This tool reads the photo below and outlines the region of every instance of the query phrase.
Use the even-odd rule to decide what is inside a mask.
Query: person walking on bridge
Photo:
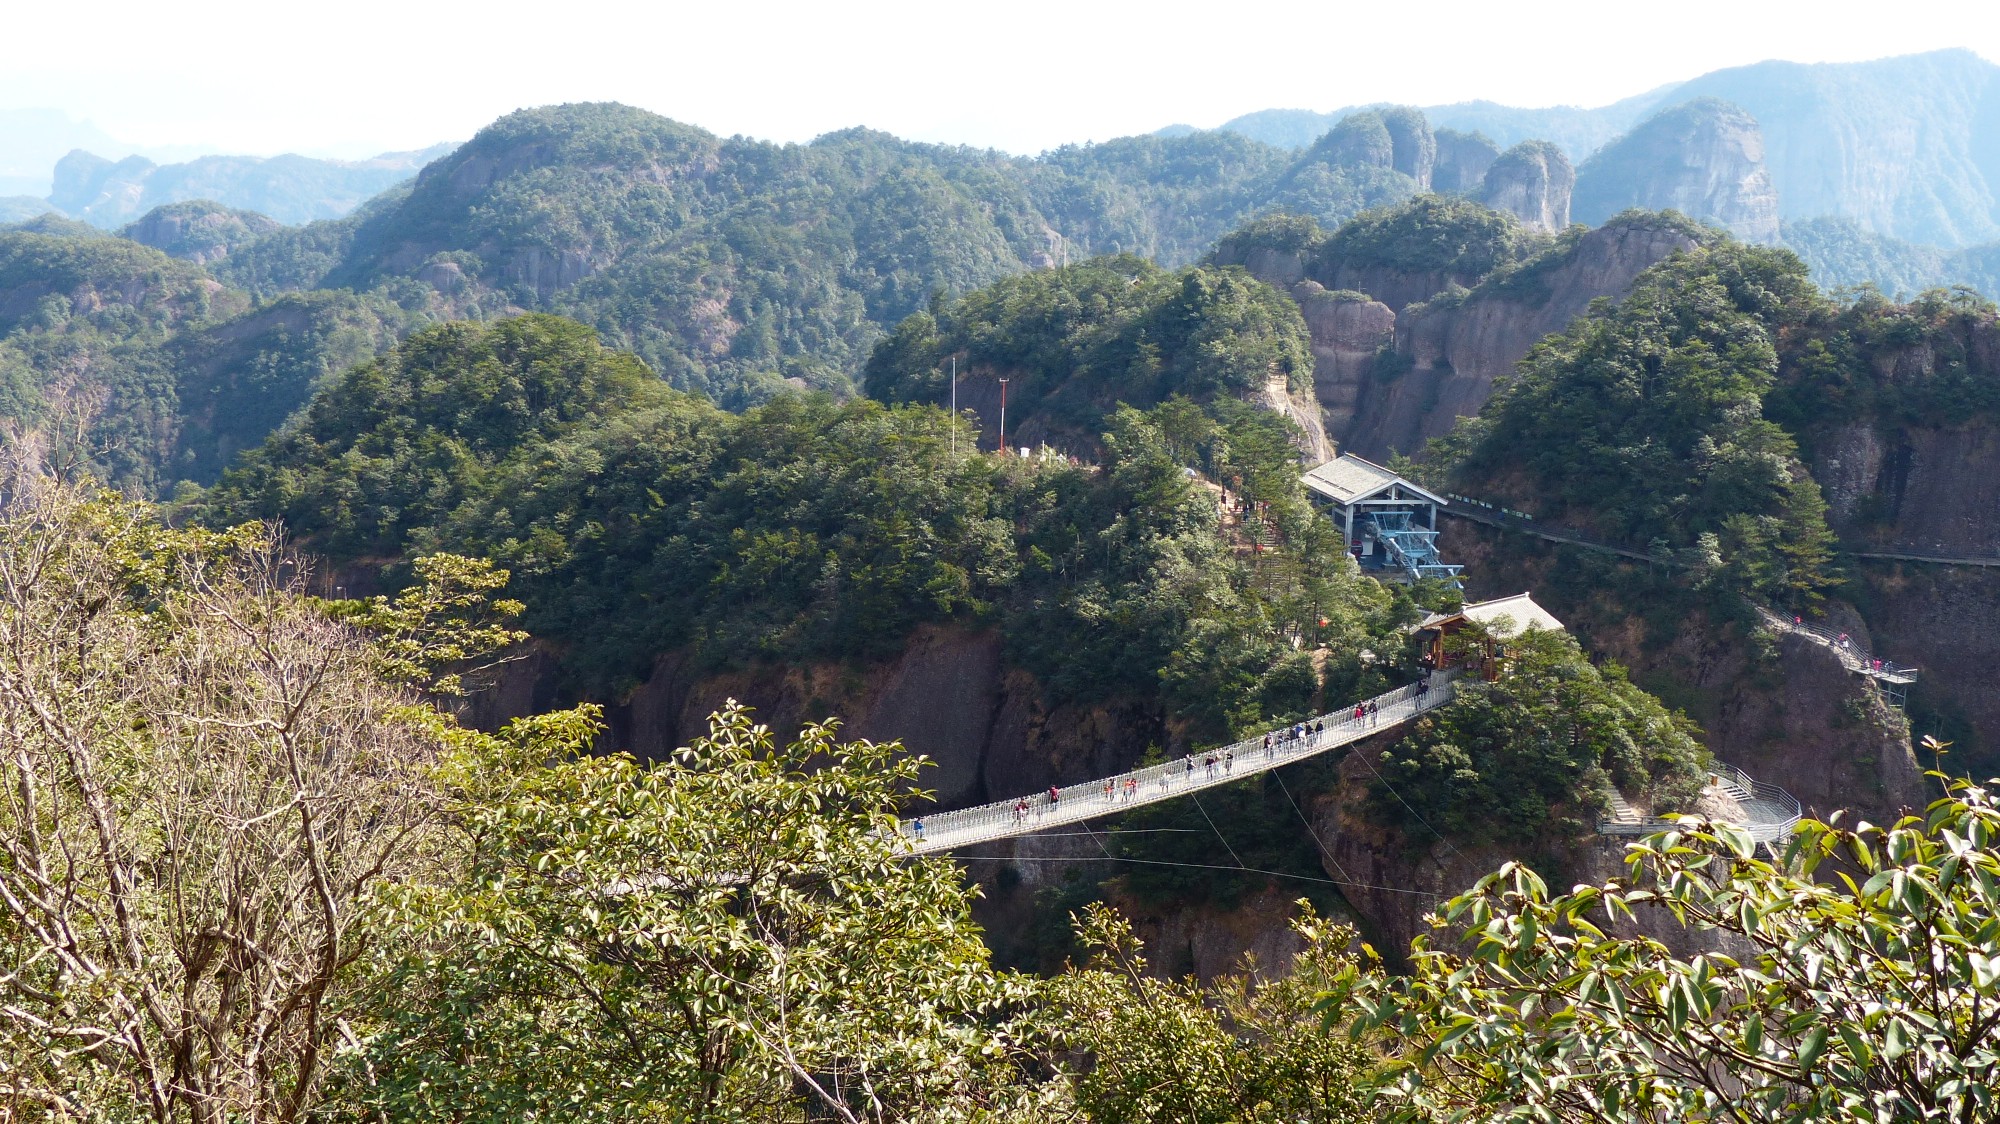
[[[1216,774],[1216,757],[1212,752],[1205,756],[1204,762],[1206,779],[1213,779]]]
[[[1263,737],[1262,746],[1266,760],[1272,759],[1273,755],[1273,737],[1268,731]]]
[[[1363,703],[1357,702],[1352,713],[1352,719],[1357,724],[1362,723],[1366,716],[1366,709]]]
[[[1059,804],[1060,797],[1059,790],[1053,784],[1048,791],[1048,802],[1050,807],[1053,808]]]
[[[1379,724],[1379,707],[1377,701],[1371,699],[1367,705],[1368,724],[1372,727]]]

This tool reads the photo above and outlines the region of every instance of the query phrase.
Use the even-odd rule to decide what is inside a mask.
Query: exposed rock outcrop
[[[1438,145],[1423,113],[1419,110],[1404,106],[1394,106],[1378,111],[1392,141],[1392,168],[1415,180],[1420,189],[1431,189]]]
[[[1483,190],[1487,171],[1500,154],[1500,148],[1482,133],[1440,128],[1433,132],[1437,155],[1432,174],[1431,187],[1437,192],[1454,194],[1477,194]]]
[[[1327,432],[1337,435],[1350,434],[1362,388],[1367,384],[1383,349],[1393,343],[1396,314],[1388,305],[1353,291],[1328,291],[1314,281],[1301,281],[1291,289],[1309,329],[1315,361],[1315,389]]]
[[[1495,159],[1486,171],[1482,185],[1482,197],[1487,206],[1512,214],[1530,229],[1548,233],[1558,232],[1569,225],[1572,192],[1576,181],[1575,171],[1559,148],[1547,141],[1527,141],[1515,146]]]
[[[1763,243],[1775,242],[1779,229],[1779,201],[1764,161],[1764,139],[1755,119],[1737,106],[1714,98],[1700,98],[1661,112],[1586,160],[1578,171],[1572,210],[1577,220],[1596,225],[1629,208],[1676,211],[1721,226],[1742,240]]]
[[[1329,433],[1342,448],[1370,458],[1420,451],[1426,440],[1448,433],[1458,417],[1475,415],[1492,392],[1494,379],[1509,373],[1537,340],[1564,327],[1599,297],[1621,295],[1641,272],[1675,252],[1695,245],[1683,228],[1671,222],[1637,219],[1610,224],[1580,237],[1557,258],[1544,263],[1527,275],[1482,285],[1458,300],[1437,300],[1397,315],[1392,356],[1363,366],[1351,360],[1320,376],[1321,403],[1329,412]],[[1321,335],[1333,322],[1307,317],[1316,349],[1352,352],[1353,340]]]
[[[937,765],[919,781],[944,805],[960,806],[1113,773],[1141,757],[1148,745],[1177,745],[1156,710],[1141,704],[1053,705],[1032,675],[1004,664],[998,635],[929,626],[916,630],[896,659],[859,668],[846,664],[768,665],[710,673],[690,666],[678,652],[660,656],[647,682],[606,708],[607,743],[648,759],[660,759],[705,730],[706,718],[732,698],[756,709],[759,720],[788,737],[807,722],[839,717],[846,737],[901,741],[910,752],[927,754]],[[466,719],[486,728],[566,702],[554,661],[539,655],[504,669],[499,681],[469,706]]]
[[[172,256],[204,265],[219,261],[241,247],[283,228],[282,224],[261,214],[233,209],[208,200],[192,200],[157,207],[120,232],[123,237],[160,250]]]

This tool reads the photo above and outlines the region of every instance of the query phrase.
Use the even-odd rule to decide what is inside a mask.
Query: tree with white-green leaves
[[[372,935],[373,889],[421,871],[434,810],[432,777],[453,729],[422,697],[431,648],[393,654],[302,592],[302,568],[261,525],[219,533],[165,528],[144,505],[54,479],[30,456],[10,458],[0,495],[0,1119],[293,1122],[318,1109],[335,1054],[357,1040],[353,1009]],[[377,625],[393,635],[425,604],[450,618],[452,594],[427,582],[397,605],[376,605]],[[515,634],[489,623],[444,629],[460,662]],[[461,559],[425,573],[494,585],[490,569]]]
[[[1886,827],[1803,822],[1781,857],[1773,860],[1732,827],[1694,823],[1633,846],[1628,880],[1555,894],[1527,867],[1511,863],[1441,910],[1439,943],[1417,943],[1414,977],[1395,981],[1360,975],[1325,996],[1329,1018],[1403,1043],[1380,1084],[1385,1119],[1488,1121],[1974,1122],[2000,1115],[2000,810],[1990,791],[1959,782],[1926,812]],[[1709,952],[1685,955],[1631,929],[1635,916],[1678,927]]]

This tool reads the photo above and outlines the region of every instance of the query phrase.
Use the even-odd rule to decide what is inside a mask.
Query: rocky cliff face
[[[1588,159],[1578,171],[1572,211],[1578,220],[1596,225],[1629,208],[1676,211],[1723,227],[1742,240],[1764,243],[1775,242],[1779,229],[1779,201],[1764,162],[1764,139],[1755,119],[1735,105],[1713,98],[1702,98],[1662,111]]]
[[[1487,206],[1513,215],[1530,229],[1546,233],[1559,232],[1569,225],[1572,193],[1577,176],[1568,159],[1555,145],[1544,141],[1529,141],[1515,146],[1496,158],[1482,178],[1482,197]]]
[[[1383,349],[1393,342],[1397,314],[1386,304],[1352,291],[1328,291],[1314,281],[1300,281],[1290,289],[1308,326],[1315,360],[1315,391],[1324,421],[1325,431],[1341,442],[1352,432],[1361,390],[1369,382]]]
[[[1669,623],[1646,622],[1644,606],[1617,602],[1592,564],[1596,557],[1460,520],[1447,520],[1439,550],[1467,567],[1467,598],[1484,598],[1530,589],[1596,656],[1617,661],[1631,671],[1634,681],[1688,712],[1705,730],[1704,742],[1717,757],[1792,793],[1815,816],[1844,808],[1879,822],[1907,807],[1921,808],[1928,800],[1906,721],[1862,678],[1847,671],[1827,648],[1788,634],[1774,637],[1749,634],[1739,625],[1694,614]],[[1854,608],[1835,601],[1827,607],[1827,621],[1866,645],[1875,640]]]
[[[1392,168],[1416,181],[1420,189],[1431,189],[1437,153],[1435,137],[1423,113],[1418,109],[1398,106],[1380,110],[1380,116],[1390,136],[1392,144]]]
[[[787,737],[807,722],[839,717],[846,737],[901,741],[909,751],[928,755],[937,765],[921,780],[946,807],[978,803],[1117,772],[1142,756],[1147,746],[1179,744],[1154,708],[1140,704],[1083,706],[1050,703],[1034,677],[1005,665],[998,635],[926,626],[889,662],[861,667],[841,664],[772,666],[707,673],[691,667],[675,652],[660,657],[647,683],[606,707],[607,743],[647,759],[660,759],[706,730],[706,718],[732,698],[756,709],[760,720]],[[565,703],[552,659],[535,655],[504,668],[498,682],[470,705],[465,719],[483,727]]]
[[[1481,133],[1441,128],[1435,130],[1436,160],[1432,174],[1431,187],[1437,192],[1454,194],[1476,194],[1483,189],[1487,170],[1501,153],[1499,147]]]
[[[1316,349],[1342,356],[1332,371],[1318,374],[1322,405],[1328,412],[1328,433],[1344,449],[1372,458],[1420,451],[1427,439],[1448,433],[1458,417],[1475,415],[1492,392],[1494,379],[1509,373],[1539,338],[1563,328],[1599,297],[1620,295],[1648,267],[1694,244],[1685,231],[1670,223],[1641,220],[1611,224],[1580,237],[1560,258],[1547,262],[1530,276],[1478,287],[1461,299],[1435,301],[1394,316],[1392,356],[1363,364],[1354,355],[1356,339],[1349,324],[1380,325],[1380,319],[1338,321],[1307,315]],[[1339,328],[1347,332],[1322,336],[1322,332]]]
[[[283,228],[277,221],[254,212],[234,210],[212,202],[196,200],[157,207],[119,233],[124,237],[160,250],[172,256],[204,265],[221,260],[235,250]]]
[[[1944,425],[1921,425],[1873,420],[1841,425],[1812,437],[1812,469],[1827,497],[1831,522],[1844,542],[1855,548],[1947,558],[1991,558],[2000,554],[2000,428],[1983,419]],[[1952,766],[1981,778],[2000,772],[2000,693],[1994,690],[2000,667],[2000,568],[1858,559],[1849,577],[1879,655],[1921,669],[1912,697],[1922,732],[1957,741]],[[1972,336],[1969,358],[1978,371],[2000,378],[2000,325],[1988,322]],[[1923,371],[1933,357],[1921,343],[1885,358],[1891,374]]]

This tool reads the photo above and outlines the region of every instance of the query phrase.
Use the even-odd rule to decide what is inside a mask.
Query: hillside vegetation
[[[371,357],[411,327],[416,318],[381,295],[332,292],[294,294],[263,302],[217,283],[198,266],[124,239],[63,233],[0,232],[0,414],[20,426],[56,425],[51,416],[87,422],[81,455],[97,475],[118,486],[152,494],[170,493],[177,482],[211,483],[236,452],[259,441],[307,400],[324,375]]]
[[[1923,816],[1851,831],[1807,821],[1783,858],[1765,859],[1740,831],[1701,823],[1636,845],[1624,878],[1556,894],[1528,867],[1510,862],[1438,908],[1466,944],[1416,941],[1412,976],[1389,976],[1354,932],[1301,910],[1291,968],[1263,979],[1159,980],[1127,920],[1099,905],[1073,919],[1080,955],[1050,980],[995,969],[970,912],[975,893],[952,860],[907,856],[897,817],[923,767],[892,743],[844,742],[824,723],[785,743],[732,703],[667,763],[586,751],[600,729],[592,707],[547,713],[491,733],[465,728],[435,704],[519,635],[506,622],[519,605],[487,600],[508,575],[467,558],[429,556],[399,597],[334,603],[303,595],[299,566],[259,527],[220,533],[162,527],[132,501],[51,481],[29,459],[12,464],[0,523],[0,664],[13,752],[0,758],[0,887],[16,929],[0,952],[7,1109],[14,1118],[188,1121],[836,1118],[878,1124],[1303,1120],[1324,1124],[1518,1119],[1523,1104],[1608,1123],[1636,1103],[1679,1120],[1979,1119],[1995,1102],[1990,1010],[2000,986],[1986,955],[2000,872],[2000,813],[1985,790],[1958,785]],[[1751,954],[1679,958],[1658,940],[1590,920],[1608,912],[1676,937],[1718,933]],[[1854,873],[1838,882],[1814,875],[1830,861]]]
[[[1208,408],[1176,395],[1147,412],[1123,405],[1105,416],[1101,466],[978,454],[976,432],[933,407],[791,395],[733,416],[657,382],[630,356],[605,349],[587,327],[542,315],[431,329],[327,385],[298,421],[251,453],[199,502],[206,520],[277,519],[338,564],[371,563],[443,548],[499,559],[514,569],[531,632],[555,644],[577,682],[603,692],[641,680],[660,653],[684,650],[711,667],[767,660],[868,659],[897,651],[917,622],[956,621],[1000,628],[1012,659],[1061,697],[1157,699],[1171,717],[1218,737],[1262,716],[1301,713],[1319,688],[1320,672],[1292,647],[1296,637],[1342,638],[1328,675],[1361,676],[1360,650],[1409,612],[1408,602],[1359,577],[1326,521],[1303,502],[1282,420],[1220,398]],[[1264,545],[1247,557],[1222,531],[1217,500],[1186,469],[1232,472],[1271,507]],[[1192,362],[1188,348],[1227,368],[1235,337],[1225,302],[1212,326],[1196,311],[1172,350],[1162,340],[1161,370]],[[1117,329],[1118,309],[1081,310],[1076,330]],[[1240,343],[1254,357],[1265,344],[1251,332]],[[1107,632],[1121,637],[1115,652],[1100,647]]]
[[[1057,151],[1039,160],[910,143],[862,130],[830,134],[804,146],[726,139],[622,105],[566,105],[511,114],[420,175],[408,193],[332,228],[310,227],[263,246],[258,271],[283,283],[367,288],[401,279],[415,280],[453,312],[548,309],[594,325],[615,345],[631,349],[671,383],[736,407],[766,397],[786,381],[824,389],[845,390],[884,329],[927,305],[934,293],[961,294],[1023,269],[1124,250],[1176,264],[1198,257],[1219,234],[1258,209],[1284,205],[1333,221],[1416,191],[1408,176],[1321,155],[1296,159],[1241,138],[1130,139]],[[339,256],[318,275],[281,267],[283,254],[314,261],[323,245]]]

